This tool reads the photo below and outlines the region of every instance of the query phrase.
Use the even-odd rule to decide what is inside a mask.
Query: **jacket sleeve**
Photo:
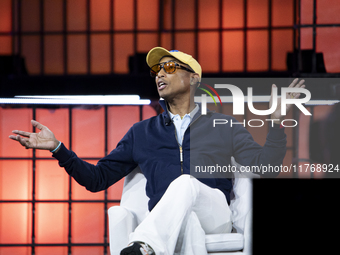
[[[87,190],[95,192],[107,189],[110,186],[118,181],[132,171],[137,165],[133,159],[133,133],[131,128],[118,144],[116,148],[108,155],[98,161],[97,165],[91,164],[79,158],[74,152],[69,150],[62,144],[58,152],[52,155],[59,161],[60,166],[65,168],[66,172],[76,180],[80,185],[85,186]]]
[[[265,169],[262,167],[270,167],[281,166],[286,153],[286,135],[284,132],[284,128],[280,128],[280,125],[274,124],[274,127],[269,126],[269,132],[266,138],[266,141],[263,147],[254,141],[250,133],[241,125],[235,125],[235,128],[233,130],[233,151],[235,160],[241,165],[250,167],[254,166],[258,166],[257,170],[258,169]],[[279,173],[279,171],[263,172],[261,170],[256,173],[266,175],[266,177],[276,177]]]

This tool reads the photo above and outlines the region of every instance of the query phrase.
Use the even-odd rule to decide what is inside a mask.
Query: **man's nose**
[[[164,77],[166,74],[166,73],[164,69],[165,68],[161,68],[161,69],[158,73],[157,75],[160,79],[160,77]]]

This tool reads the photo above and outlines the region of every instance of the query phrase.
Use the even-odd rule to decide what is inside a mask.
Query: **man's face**
[[[180,97],[185,95],[190,96],[190,81],[191,73],[183,69],[177,68],[175,72],[170,74],[166,73],[163,68],[162,68],[158,74],[155,78],[156,83],[159,96],[163,98],[168,101],[172,100],[177,97]],[[170,57],[163,57],[159,63],[163,63],[167,62],[171,60],[183,66],[188,67],[188,66],[181,63],[174,58]]]

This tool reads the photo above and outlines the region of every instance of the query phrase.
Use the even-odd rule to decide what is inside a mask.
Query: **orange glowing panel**
[[[12,37],[10,36],[0,36],[0,54],[8,55],[12,54]]]
[[[63,19],[62,21],[63,15],[63,2],[61,1],[54,0],[52,1],[44,1],[44,30],[47,31],[62,31],[63,27]]]
[[[287,69],[286,61],[287,53],[293,51],[293,31],[291,30],[273,30],[272,33],[272,69],[278,71],[282,71]]]
[[[210,0],[208,1],[198,1],[198,8],[199,12],[198,19],[198,25],[200,29],[211,28],[218,28],[219,26],[219,0]]]
[[[243,32],[239,31],[231,32],[224,32],[222,33],[223,43],[223,55],[222,57],[223,71],[228,72],[243,71],[244,66],[244,62],[243,60],[244,56],[243,47],[244,49],[243,36]]]
[[[162,33],[161,36],[161,43],[160,47],[162,47],[168,50],[172,50],[172,34],[170,33]]]
[[[179,0],[172,0],[175,1],[175,29],[193,29],[195,26],[195,13],[194,0],[185,0],[187,1]]]
[[[69,249],[65,246],[66,247],[41,247],[37,246],[39,247],[35,247],[35,254],[38,255],[54,255],[67,254],[68,250]]]
[[[151,106],[148,105],[144,106],[143,107],[143,120],[150,118],[157,115],[157,114],[156,110]]]
[[[219,70],[219,66],[218,59],[219,55],[218,48],[219,37],[217,32],[201,32],[198,37],[199,43],[199,54],[198,61],[201,65],[203,74],[205,71],[206,73],[211,72],[218,72]]]
[[[63,108],[65,109],[37,109],[36,112],[36,120],[50,129],[58,140],[63,142],[67,148],[69,145],[69,120],[68,109]],[[52,154],[47,150],[37,150],[36,152],[36,156],[39,157],[51,157]],[[37,133],[40,130],[36,130]]]
[[[0,32],[7,32],[11,31],[12,22],[11,21],[12,17],[11,16],[12,9],[11,4],[11,0],[4,0],[0,1]],[[0,40],[1,42],[1,38]],[[1,50],[1,46],[0,48]]]
[[[86,29],[86,4],[87,0],[74,0],[70,1],[67,1],[67,29],[72,31],[77,30],[81,30],[85,31]]]
[[[78,108],[72,110],[72,150],[76,152],[79,157],[104,157],[104,123],[104,107],[94,109],[84,109]]]
[[[0,157],[29,157],[33,154],[31,150],[27,150],[19,144],[19,143],[8,138],[8,136],[12,134],[12,130],[17,130],[32,131],[31,119],[32,119],[32,109],[5,109],[0,107]]]
[[[293,24],[293,9],[294,1],[292,0],[272,0],[272,25],[275,26],[292,26]]]
[[[68,185],[69,177],[65,170],[59,166],[57,160],[37,160],[36,165],[36,198],[39,200],[49,200],[53,199],[68,200]]]
[[[313,22],[313,1],[307,0],[301,0],[301,11],[300,9],[301,17],[301,24],[312,24]]]
[[[72,208],[72,242],[77,243],[100,243],[104,242],[104,215],[106,218],[106,213],[104,210],[104,203],[73,203]]]
[[[27,160],[0,160],[0,177],[1,175],[0,183],[1,185],[0,190],[0,199],[9,200],[21,200],[32,199],[32,162]]]
[[[118,143],[132,126],[134,124],[139,121],[139,106],[110,106],[108,109],[108,152],[109,152],[116,148]]]
[[[301,33],[300,37],[301,49],[312,49],[313,47],[313,29],[311,28],[301,28]]]
[[[338,27],[330,27],[328,28],[318,28],[317,31],[317,42],[316,40],[317,49],[316,47],[317,52],[323,52],[324,56],[324,60],[327,73],[339,73],[340,71],[340,50],[339,46],[340,38],[340,28]]]
[[[108,35],[92,35],[91,38],[91,73],[96,74],[100,74],[109,73],[110,71],[110,36]]]
[[[23,32],[30,31],[39,31],[40,29],[40,20],[39,9],[40,0],[32,0],[30,1],[22,1],[21,4],[21,23],[22,27],[21,27]]]
[[[67,69],[68,67],[67,72],[70,74],[83,74],[87,72],[87,57],[86,36],[84,35],[70,35],[68,36],[67,37],[67,64],[68,62]]]
[[[88,190],[83,186],[82,186],[79,184],[72,178],[72,199],[77,200],[103,200],[104,198],[104,191],[96,192],[92,192]],[[96,165],[97,161],[93,160],[85,160],[89,163]]]
[[[122,179],[113,185],[109,188],[108,189],[108,199],[111,200],[119,200],[121,199],[122,193],[124,182],[124,178]]]
[[[110,28],[110,0],[102,0],[100,1],[90,1],[90,12],[91,30],[109,30]]]
[[[133,29],[134,24],[133,7],[134,0],[126,0],[124,1],[113,1],[114,5],[114,29],[117,30],[124,30]]]
[[[149,34],[151,33],[145,34],[147,33],[141,33],[143,34],[138,34],[137,39],[138,41],[137,46],[138,44],[137,51],[140,52],[147,52],[154,47],[159,46],[158,43],[158,35],[155,33]],[[146,66],[146,63],[145,64]]]
[[[67,243],[68,229],[68,203],[36,203],[36,209],[35,216],[36,214],[35,225],[35,233],[36,239],[34,240],[38,243]]]
[[[161,18],[163,22],[164,29],[171,29],[172,27],[172,13],[173,15],[172,6],[172,1],[163,1],[163,16]],[[187,1],[181,1],[184,3]]]
[[[248,37],[247,46],[248,55],[247,62],[247,71],[267,71],[268,67],[268,32],[266,31],[248,31],[247,33]]]
[[[244,20],[243,1],[228,0],[224,0],[223,2],[222,21],[223,28],[240,28],[244,26]]]
[[[340,23],[340,14],[339,16],[340,10],[340,5],[338,0],[318,0],[317,3],[317,22],[320,24],[329,24]]]
[[[46,74],[63,74],[63,39],[61,35],[48,35],[44,37],[44,70]]]
[[[137,5],[137,25],[138,29],[142,29],[155,30],[158,28],[159,23],[158,19],[159,7],[159,1],[149,0],[144,0],[142,1],[136,1]]]
[[[72,247],[72,255],[87,255],[100,254],[104,254],[104,248],[102,247]]]
[[[25,59],[27,70],[29,74],[39,74],[40,72],[40,67],[41,63],[40,62],[40,37],[38,36],[22,36],[22,55]]]
[[[268,26],[268,0],[248,0],[247,3],[247,26],[251,27],[255,27]]]
[[[14,255],[12,254],[19,255],[27,255],[31,254],[31,248],[29,247],[1,247],[0,249],[1,255]]]
[[[194,56],[195,52],[194,47],[195,41],[195,37],[194,33],[176,33],[175,36],[175,41],[176,49]]]
[[[133,38],[133,34],[117,34],[115,35],[114,36],[114,72],[117,73],[128,73],[128,57],[134,54]],[[117,2],[119,1],[114,1]]]
[[[0,206],[0,243],[10,243],[14,244],[27,243],[31,243],[31,236],[32,228],[31,230],[32,220],[32,207],[30,203],[1,203]]]

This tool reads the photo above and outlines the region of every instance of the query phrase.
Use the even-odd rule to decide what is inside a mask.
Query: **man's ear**
[[[200,78],[198,74],[197,73],[193,73],[195,74],[192,74],[190,80],[190,85],[192,86],[196,86],[197,88],[200,84]]]

